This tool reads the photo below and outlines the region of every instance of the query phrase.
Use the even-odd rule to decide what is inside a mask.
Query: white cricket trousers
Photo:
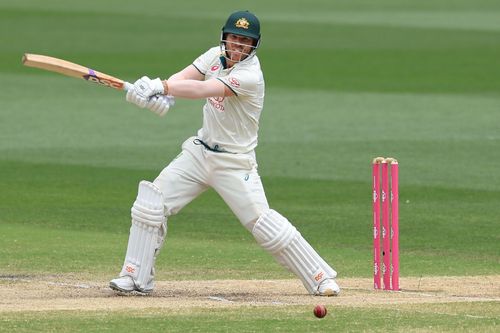
[[[251,231],[255,222],[269,207],[257,168],[257,164],[253,154],[236,154],[210,151],[200,143],[196,143],[196,137],[191,137],[182,144],[182,151],[159,175],[153,182],[161,190],[164,200],[166,217],[176,214],[186,205],[210,187],[218,193],[244,226]]]

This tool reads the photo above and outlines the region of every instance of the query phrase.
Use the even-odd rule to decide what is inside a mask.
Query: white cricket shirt
[[[237,153],[247,153],[253,151],[258,142],[259,119],[263,106],[265,90],[265,84],[259,61],[256,55],[228,69],[223,69],[220,58],[221,52],[219,47],[213,47],[196,59],[192,64],[205,76],[205,80],[218,79],[231,89],[236,95],[229,97],[214,97],[208,98],[203,108],[203,126],[198,132],[198,137],[211,147],[217,146],[219,150]]]

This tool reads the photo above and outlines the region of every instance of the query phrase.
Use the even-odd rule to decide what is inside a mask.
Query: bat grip
[[[124,84],[124,90],[127,91],[128,91],[134,88],[133,84],[130,83],[125,81]]]

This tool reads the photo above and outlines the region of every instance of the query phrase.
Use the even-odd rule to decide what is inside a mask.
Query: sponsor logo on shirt
[[[234,87],[238,88],[240,85],[239,81],[235,78],[233,77],[229,77],[228,80],[230,85]]]
[[[223,103],[225,98],[223,97],[212,97],[208,99],[208,102],[217,110],[221,112],[224,112],[225,110],[224,105]]]

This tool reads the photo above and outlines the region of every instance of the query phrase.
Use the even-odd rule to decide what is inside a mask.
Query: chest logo
[[[225,111],[224,102],[225,97],[211,97],[207,99],[209,100],[208,101],[212,106],[214,108],[218,111],[220,112],[224,112]]]
[[[221,67],[219,65],[215,65],[211,67],[211,71],[216,71]]]

